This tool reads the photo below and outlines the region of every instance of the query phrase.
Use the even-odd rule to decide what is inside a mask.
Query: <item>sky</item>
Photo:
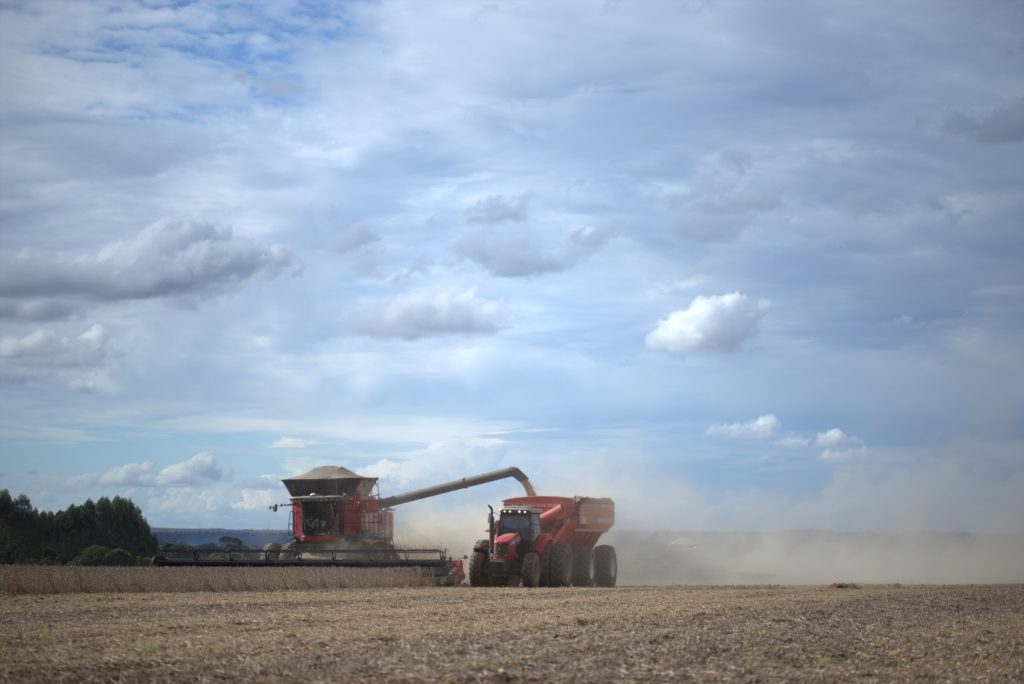
[[[376,477],[383,495],[513,465],[524,469],[542,494],[613,496],[622,529],[1024,532],[1024,5],[1009,0],[861,2],[707,0],[189,3],[188,2],[0,2],[0,485],[50,511],[101,496],[130,496],[155,527],[285,528],[287,520],[267,507],[288,500],[280,478],[328,463]],[[396,519],[477,515],[519,489],[511,480],[406,506]]]

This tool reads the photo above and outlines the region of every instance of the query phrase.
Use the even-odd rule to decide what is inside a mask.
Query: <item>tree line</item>
[[[112,499],[103,496],[94,502],[90,499],[81,505],[70,505],[67,509],[55,512],[36,510],[24,494],[14,498],[6,488],[0,491],[0,563],[40,563],[53,564],[122,565],[148,561],[157,551],[157,541],[138,506],[129,499],[116,496]]]

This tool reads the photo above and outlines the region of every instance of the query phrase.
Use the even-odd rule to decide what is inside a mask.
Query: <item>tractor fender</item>
[[[473,550],[474,552],[478,551],[486,553],[489,553],[490,549],[490,544],[488,539],[482,539],[476,541],[473,546]]]

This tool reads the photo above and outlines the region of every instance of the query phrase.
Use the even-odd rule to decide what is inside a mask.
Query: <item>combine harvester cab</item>
[[[475,543],[469,566],[469,581],[472,586],[497,586],[522,584],[527,587],[546,586],[590,586],[613,587],[617,581],[617,560],[614,548],[607,545],[597,545],[598,539],[614,525],[614,502],[609,498],[532,496],[506,499],[496,519],[493,510],[488,517],[489,537]]]
[[[153,565],[232,566],[330,566],[353,567],[415,567],[429,569],[446,584],[459,584],[464,578],[461,560],[452,560],[444,549],[397,548],[393,542],[393,507],[414,501],[507,478],[514,478],[521,483],[528,494],[535,493],[528,479],[518,468],[509,468],[449,482],[383,499],[375,493],[377,478],[363,477],[343,467],[323,466],[303,474],[282,480],[291,496],[289,528],[293,541],[286,546],[270,545],[264,549],[164,551],[153,558]]]

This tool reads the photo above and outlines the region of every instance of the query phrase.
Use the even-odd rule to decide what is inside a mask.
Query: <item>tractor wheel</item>
[[[487,563],[487,555],[481,551],[474,551],[470,559],[469,570],[469,582],[471,586],[476,587],[488,586],[490,578],[485,571]]]
[[[540,586],[543,587],[551,586],[550,579],[550,562],[551,552],[553,544],[548,543],[540,557]]]
[[[615,587],[617,580],[617,560],[615,551],[613,546],[603,545],[598,546],[594,549],[595,571],[595,582],[598,587]]]
[[[564,543],[553,543],[549,563],[549,571],[548,582],[549,586],[569,586],[572,579],[573,553],[572,547]]]
[[[595,577],[595,567],[594,550],[591,548],[577,547],[573,549],[573,565],[572,582],[574,586],[583,587],[590,587],[594,585]]]
[[[541,573],[540,562],[540,556],[534,552],[528,552],[524,558],[522,568],[522,582],[524,587],[536,587],[540,586]]]

